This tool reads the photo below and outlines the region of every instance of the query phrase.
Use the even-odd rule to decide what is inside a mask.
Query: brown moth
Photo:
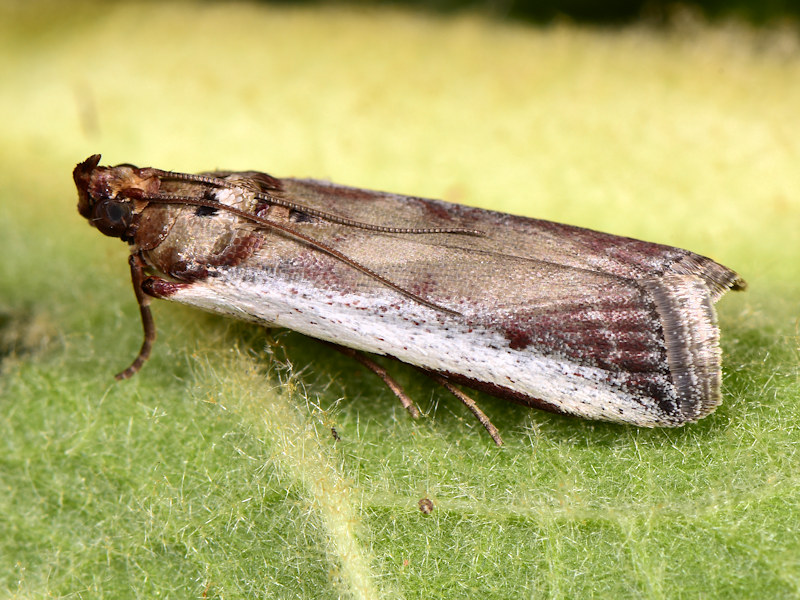
[[[706,257],[681,249],[560,224],[427,199],[352,188],[321,181],[273,177],[262,172],[213,172],[195,175],[131,166],[101,167],[96,154],[74,168],[79,213],[103,233],[129,243],[132,278],[146,337],[136,361],[116,377],[129,378],[147,361],[156,333],[149,307],[151,298],[164,298],[257,323],[285,327],[331,343],[381,376],[414,417],[419,411],[385,370],[362,352],[386,355],[419,367],[464,401],[500,444],[499,434],[470,398],[453,384],[463,384],[525,405],[587,418],[647,426],[678,426],[708,416],[721,402],[721,351],[713,304],[728,290],[746,288],[738,274]]]

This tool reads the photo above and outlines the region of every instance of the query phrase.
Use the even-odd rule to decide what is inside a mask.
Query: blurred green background
[[[0,252],[0,597],[552,598],[796,598],[800,593],[800,404],[798,321],[800,301],[800,39],[787,4],[762,17],[751,7],[728,11],[645,4],[594,25],[540,3],[541,20],[514,19],[524,3],[479,3],[460,10],[421,10],[412,4],[0,2]],[[464,408],[409,368],[385,363],[427,414],[414,423],[380,382],[347,359],[297,334],[265,331],[161,301],[153,306],[160,335],[152,359],[136,378],[119,384],[111,377],[134,357],[141,333],[123,245],[92,230],[77,214],[71,168],[97,151],[106,165],[124,162],[178,170],[253,169],[437,198],[559,221],[693,249],[739,271],[751,288],[719,302],[724,358],[724,405],[713,415],[681,430],[655,431],[570,419],[476,396],[507,442],[498,450]],[[423,496],[435,504],[430,516],[417,509]],[[749,11],[762,28],[736,17]]]

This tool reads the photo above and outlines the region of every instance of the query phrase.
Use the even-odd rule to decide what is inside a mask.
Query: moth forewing
[[[390,356],[434,374],[457,394],[453,381],[528,405],[584,417],[649,426],[675,426],[707,416],[720,403],[721,357],[713,303],[728,289],[744,289],[742,278],[725,267],[689,251],[569,226],[432,200],[357,189],[314,180],[280,179],[259,172],[218,172],[197,176],[129,166],[99,167],[97,155],[75,167],[80,212],[105,233],[128,240],[133,258],[149,276],[137,287],[137,296],[164,298],[239,318],[284,327],[351,349]],[[119,213],[129,219],[107,224]],[[146,325],[146,303],[139,299]]]

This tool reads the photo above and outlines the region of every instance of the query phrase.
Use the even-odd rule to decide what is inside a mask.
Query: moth
[[[732,270],[690,251],[566,225],[428,199],[359,189],[311,179],[278,178],[254,171],[188,174],[130,165],[99,166],[100,154],[77,165],[73,174],[79,197],[78,211],[102,233],[129,243],[131,276],[143,323],[144,341],[137,357],[117,378],[133,376],[149,357],[156,333],[149,305],[152,298],[167,299],[248,321],[291,329],[329,343],[378,374],[415,418],[420,412],[390,374],[365,353],[384,355],[418,367],[463,401],[500,445],[499,432],[457,383],[529,406],[582,417],[652,427],[674,427],[708,416],[721,402],[721,356],[714,304],[728,289],[743,290],[746,282]]]

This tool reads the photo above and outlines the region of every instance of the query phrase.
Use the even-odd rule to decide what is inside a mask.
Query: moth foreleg
[[[115,376],[118,381],[129,378],[136,374],[148,359],[157,336],[155,324],[149,306],[152,298],[168,298],[179,290],[190,286],[191,284],[171,282],[158,277],[147,277],[145,273],[146,263],[139,253],[130,255],[129,260],[132,282],[137,301],[140,311],[144,334],[144,339],[138,355],[129,367]]]
[[[137,253],[130,256],[129,260],[132,283],[141,314],[144,336],[143,343],[137,356],[129,367],[115,376],[117,380],[128,379],[140,370],[149,357],[157,335],[153,318],[149,306],[151,298],[145,294],[142,285],[145,280],[144,269],[146,265],[141,255]]]

